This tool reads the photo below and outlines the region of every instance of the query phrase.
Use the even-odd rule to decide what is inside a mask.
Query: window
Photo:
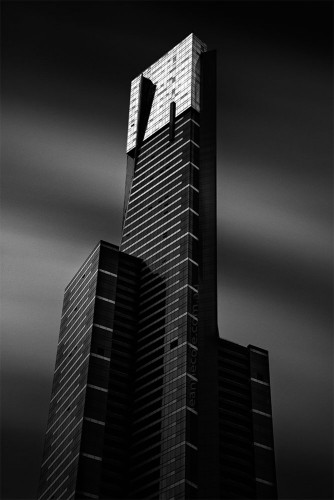
[[[174,339],[174,340],[170,342],[170,350],[175,349],[173,348],[177,347],[178,343],[178,339]]]

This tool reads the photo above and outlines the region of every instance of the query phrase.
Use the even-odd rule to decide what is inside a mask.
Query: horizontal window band
[[[123,251],[126,251],[134,245],[137,244],[145,238],[146,238],[151,234],[159,230],[163,231],[162,228],[167,225],[166,230],[169,230],[176,225],[171,225],[170,226],[171,222],[189,211],[198,217],[199,214],[189,207],[187,207],[180,211],[177,210],[181,209],[182,205],[178,205],[176,208],[169,212],[158,219],[154,220],[150,225],[148,225],[138,232],[129,238],[127,238],[126,242],[123,246]],[[158,226],[154,228],[154,230],[148,233],[146,233],[148,229],[155,226],[159,222],[163,220],[163,219],[167,219]],[[129,241],[135,239],[135,241],[128,246]],[[145,233],[145,235],[139,238],[137,237],[143,233]],[[170,217],[173,212],[178,212],[172,217]],[[143,222],[141,225],[145,224]],[[182,222],[182,219],[179,221]]]
[[[64,419],[62,423],[62,424],[59,425],[54,432],[67,420],[75,410],[77,407],[77,405],[75,405],[71,411],[71,412],[67,414],[67,415]],[[59,419],[61,417],[57,417],[57,418],[47,429],[46,434],[48,434],[54,426]]]
[[[145,301],[141,302],[141,306],[142,308],[143,304],[149,300],[151,300],[155,297],[161,294],[164,294],[162,299],[160,300],[165,300],[165,301],[170,297],[176,293],[177,293],[189,286],[189,284],[186,284],[180,287],[177,287],[174,291],[170,293],[166,293],[166,289],[167,290],[173,286],[177,286],[179,282],[179,280],[177,280],[177,282],[170,285],[163,290],[151,296],[147,299]],[[153,307],[161,301],[159,300],[160,301],[156,302],[148,307],[147,308],[141,309],[141,314]]]
[[[128,208],[135,201],[139,199],[146,194],[155,190],[156,190],[156,187],[163,183],[168,179],[172,177],[175,173],[184,168],[188,166],[192,166],[198,170],[195,164],[189,160],[180,167],[175,169],[183,160],[181,158],[166,169],[166,166],[170,164],[168,163],[158,168],[164,169],[164,171],[155,176],[146,183],[143,182],[143,186],[136,190],[138,184],[134,183],[129,197]],[[181,154],[181,153],[171,160],[172,161],[176,160]]]
[[[49,460],[54,454],[57,450],[68,438],[68,436],[66,436],[52,452],[43,462],[41,467],[43,467]],[[60,455],[57,456],[48,467],[49,468],[58,460],[62,453],[64,453],[67,448],[72,445],[73,441],[73,439],[71,439],[67,445],[62,449]]]
[[[269,386],[269,383],[263,381],[255,378],[251,377],[251,381],[254,382],[258,383],[262,385]]]
[[[71,287],[74,286],[73,282],[77,280],[78,280],[79,276],[80,278],[90,264],[91,266],[92,264],[92,260],[94,255],[100,250],[101,244],[99,243],[97,247],[87,259],[79,269],[76,274],[68,284],[65,288],[65,293],[73,288]]]
[[[142,280],[146,280],[146,279],[150,274],[154,275],[156,272],[169,263],[173,260],[180,257],[180,253],[164,263],[162,262],[160,266],[158,267],[154,267],[154,269],[150,269],[146,272],[142,274]],[[200,265],[199,264],[189,257],[187,257],[182,260],[178,262],[173,266],[172,267],[168,267],[168,271],[169,271],[187,261],[191,262],[198,267]],[[149,266],[152,266],[160,261],[169,255],[169,254],[178,249],[182,249],[181,248],[180,244],[179,246],[160,257],[155,261],[149,263]],[[145,285],[149,282],[146,282],[145,284]],[[153,277],[156,278],[156,276]]]
[[[137,204],[132,207],[130,205],[130,200],[127,207],[126,214],[126,222],[131,218],[138,215],[138,212],[141,210],[147,210],[147,208],[152,202],[152,198],[155,199],[158,192],[163,192],[164,196],[171,192],[176,195],[176,188],[182,184],[181,177],[182,179],[182,173],[175,178],[171,180],[163,186],[157,190],[156,190],[151,194],[145,197],[143,195],[136,200]],[[144,198],[139,203],[141,204],[145,202],[142,208],[138,211],[138,200],[142,197]],[[172,185],[168,190],[164,189],[171,185]],[[135,213],[131,215],[131,211],[134,211]]]
[[[87,360],[89,356],[89,352],[88,352],[85,357],[85,350],[89,350],[88,346],[85,346],[84,341],[80,346],[79,344],[75,347],[78,347],[73,351],[73,356],[66,355],[68,356],[64,359],[68,361],[65,366],[64,365],[61,371],[62,374],[67,367],[71,365],[69,370],[63,375],[61,375],[60,380],[59,378],[59,383],[60,385],[65,378],[66,380],[66,384],[69,380],[78,369],[78,368],[82,366],[85,361],[87,361]],[[80,355],[74,362],[74,359],[75,355],[80,353]],[[74,368],[80,360],[81,360],[80,364],[71,372],[72,368]],[[83,358],[84,356],[84,359],[80,359]]]
[[[87,453],[81,452],[81,456],[86,457],[84,458],[88,458],[99,461],[102,461],[102,457],[94,455],[89,454]]]
[[[57,373],[60,368],[62,368],[61,371],[62,372],[72,361],[73,363],[73,359],[69,359],[68,355],[63,355],[63,359],[64,358],[56,368],[55,367],[54,375]],[[80,353],[80,357],[81,356],[84,354],[79,352],[81,351],[79,350],[78,349],[75,353],[75,354]],[[82,340],[84,341],[85,335],[88,332],[85,332],[85,333]],[[87,329],[89,330],[92,328],[90,327]],[[64,364],[65,362],[65,366]]]
[[[144,432],[149,429],[152,425],[154,425],[159,422],[159,423],[163,424],[167,416],[160,416],[158,419],[148,423],[149,424],[144,425],[144,427],[141,427],[133,432],[133,436],[139,435],[137,434],[143,432]],[[181,407],[172,412],[168,414],[168,418],[172,417],[172,416],[176,417],[176,414],[179,413],[183,412],[185,409],[185,407]],[[168,426],[167,424],[167,428],[171,425],[169,424]]]
[[[66,469],[63,470],[57,477],[42,494],[39,498],[38,500],[41,500],[45,495],[51,488],[53,485],[65,471]],[[59,485],[53,492],[52,495],[53,495],[60,489],[69,478],[70,476],[68,475]],[[52,496],[50,498],[49,496],[47,500],[48,500],[52,498]]]
[[[144,394],[136,398],[135,396],[135,400],[137,404],[140,400],[147,397],[157,391],[161,390],[161,387],[156,387],[156,388],[149,390]],[[164,391],[165,389],[167,390],[168,385],[169,385],[181,379],[181,378],[185,378],[187,374],[185,373],[180,374],[182,375],[178,375],[174,378],[163,384],[164,386]],[[141,387],[140,388],[141,391],[144,387],[149,385],[149,383],[148,383]],[[163,375],[159,378],[164,379],[164,375]],[[154,398],[158,400],[160,398]],[[167,393],[165,394],[168,394],[168,390]],[[166,395],[164,394],[165,395],[161,397],[163,397]],[[177,371],[176,369],[175,372]]]
[[[62,395],[61,395],[57,401],[57,405],[59,402],[70,389],[78,380],[80,378],[80,374],[76,376],[76,377],[66,389]],[[53,397],[50,402],[51,403],[59,393],[61,391],[65,388],[63,387],[61,387]]]
[[[179,301],[183,299],[189,300],[189,288],[198,293],[194,288],[190,288],[190,284],[186,283],[180,287],[179,279],[178,282],[172,285],[175,289],[168,293],[164,291],[154,296],[163,295],[158,300],[151,304],[147,308],[140,310],[140,317],[144,317],[138,322],[146,321],[149,317],[146,313],[152,309],[152,308],[157,307],[160,303],[164,303],[164,307],[162,309],[168,308],[173,303],[169,300],[175,295],[177,295]],[[159,311],[157,309],[149,315],[155,314]]]
[[[151,293],[152,291],[153,290],[159,286],[161,286],[161,282],[158,283],[152,287],[148,288],[148,289],[141,293],[141,297],[147,294],[147,293]],[[167,278],[163,278],[165,283],[180,274],[180,271],[177,271],[177,272],[173,274]],[[145,286],[152,282],[157,278],[153,277],[149,282],[145,283]],[[179,281],[175,281],[173,284],[177,283]]]
[[[138,230],[139,227],[145,225],[151,220],[153,219],[154,223],[155,223],[161,220],[166,216],[165,214],[160,217],[157,218],[158,213],[155,213],[155,214],[147,218],[140,223],[135,225],[135,230]],[[178,197],[172,204],[168,206],[168,211],[169,209],[168,215],[172,214],[173,213],[181,207],[182,205],[180,204],[175,207],[174,206],[171,210],[170,208],[173,204],[181,201],[183,197]],[[126,225],[123,230],[122,240],[127,240],[127,242],[132,238],[127,238],[127,235],[132,232],[133,228],[132,227],[130,231],[126,232],[127,230]],[[163,206],[161,209],[161,213],[167,210],[167,207]],[[135,234],[141,234],[141,231],[139,231],[139,232]],[[151,226],[146,226],[149,227]]]
[[[157,153],[149,160],[145,159],[141,160],[138,160],[135,175],[135,179],[137,178],[136,173],[149,165],[146,171],[140,174],[139,178],[148,172],[163,160],[168,157],[172,155],[182,147],[185,142],[182,145],[182,137],[181,137],[173,143],[173,147],[180,143],[180,146],[176,148],[172,147],[168,149],[168,155],[166,150],[159,151],[166,146],[166,144],[156,149],[154,153]],[[140,183],[145,181],[144,178],[140,180]],[[143,164],[139,166],[139,162],[145,162]],[[154,160],[155,162],[154,164],[150,165]],[[160,151],[160,153],[157,152]]]
[[[143,160],[138,160],[136,168],[135,173],[134,181],[137,181],[135,185],[136,187],[139,184],[147,182],[148,177],[149,177],[156,171],[156,167],[168,157],[175,153],[177,151],[183,146],[188,144],[189,142],[193,142],[195,146],[199,146],[190,139],[184,139],[182,137],[173,143],[173,149],[170,144],[165,143],[154,151]],[[139,167],[139,161],[145,161],[145,163]],[[157,168],[163,168],[167,165],[164,164]],[[158,154],[156,153],[162,149],[162,148],[166,148]],[[175,148],[175,146],[183,142],[179,147]],[[181,136],[183,132],[180,132],[177,137]],[[144,169],[145,169],[142,173],[137,173]],[[151,165],[149,164],[154,161],[156,162]],[[176,156],[180,156],[181,152]],[[151,157],[151,159],[149,160],[146,159]],[[158,157],[161,158],[156,161]],[[169,153],[166,155],[167,151]]]
[[[163,179],[149,187],[148,186],[144,186],[138,191],[142,191],[140,192],[130,193],[128,205],[129,209],[131,205],[139,199],[148,193],[155,191],[154,195],[155,193],[160,190],[156,190],[157,186],[163,185],[162,187],[163,189],[166,185],[165,181],[172,178],[175,174],[187,166],[189,162],[188,162],[175,169],[168,175]],[[180,160],[173,165],[173,167],[178,165],[183,162],[181,158]],[[142,189],[146,189],[143,192]]]
[[[188,235],[198,241],[198,238],[194,235],[188,231],[187,231],[179,237],[173,240],[167,245],[161,249],[147,257],[144,259],[151,258],[158,253],[172,244],[173,244]],[[150,251],[154,248],[161,244],[161,242],[157,243],[159,244],[154,245],[140,254],[135,256],[141,258]],[[181,231],[180,229],[167,236],[166,240],[172,239],[171,238]]]
[[[93,323],[93,325],[91,326],[95,327],[106,330],[106,331],[113,332],[113,328],[109,328],[104,326],[97,323]]]
[[[150,144],[154,141],[154,143],[153,148],[156,143],[156,139],[163,136],[162,140],[169,137],[169,130],[167,126],[165,127],[167,128],[157,131],[156,134],[154,136],[146,139],[141,146],[141,149],[140,154],[145,153],[148,149],[149,148],[145,149],[146,146]],[[184,117],[180,117],[180,124],[184,119]]]
[[[145,151],[141,151],[138,156],[137,164],[136,169],[136,173],[144,168],[143,162],[153,154],[162,148],[167,148],[170,144],[170,142],[167,134],[162,138],[160,140],[155,142],[151,147],[146,149]],[[180,137],[183,133],[183,131],[179,131],[175,136],[175,138]],[[147,171],[145,171],[141,173],[137,176],[141,176],[144,175]],[[152,151],[149,153],[147,152]]]
[[[89,334],[91,333],[92,327],[90,326],[86,329],[84,333],[82,335],[82,331],[85,329],[85,325],[83,326],[82,326],[78,333],[77,330],[77,329],[73,332],[72,333],[71,337],[69,337],[73,339],[71,341],[64,350],[63,353],[64,356],[69,350],[73,348],[73,344],[77,339],[80,335],[81,337],[80,341],[81,340],[84,341],[85,337]],[[82,321],[79,326],[81,326],[81,324],[86,322],[86,316]],[[77,332],[77,334],[72,338],[72,335]]]
[[[103,392],[108,393],[108,389],[98,386],[91,384],[87,384],[87,388],[89,388]]]
[[[67,337],[69,333],[71,333],[70,338],[74,332],[75,333],[75,332],[83,321],[83,316],[88,307],[94,302],[95,298],[94,296],[88,303],[83,310],[80,311],[80,313],[75,321],[70,325],[65,325],[65,331],[63,335],[61,337],[58,343],[58,346],[62,344],[62,343],[66,344],[68,342]],[[88,297],[87,298],[85,304],[87,303]],[[78,322],[79,320],[79,324],[77,324]],[[74,331],[73,330],[74,327]]]
[[[182,113],[176,117],[175,124],[175,130],[177,130],[185,125],[190,121],[199,127],[199,124],[192,116],[188,117],[191,107],[185,109]],[[146,151],[145,147],[153,142],[158,138],[165,134],[165,138],[169,139],[169,128],[168,123],[161,128],[157,130],[154,135],[147,138],[143,143],[141,147],[141,153]]]
[[[256,477],[256,482],[257,482],[270,486],[274,486],[274,483],[271,482],[260,478]]]
[[[83,386],[80,391],[76,394],[74,393],[79,389],[80,385],[81,384],[77,384],[77,385],[75,388],[60,406],[55,409],[55,413],[56,415],[59,411],[72,396],[73,396],[73,399],[75,399],[86,389],[86,385]]]
[[[90,356],[100,359],[110,362],[111,359],[108,357],[104,356],[94,353],[90,353]]]
[[[69,426],[73,424],[73,423],[76,419],[76,416],[74,416],[69,422],[61,431],[55,438],[52,442],[51,445],[52,447],[55,443],[62,435],[68,428]],[[58,428],[54,430],[53,434],[54,436],[57,431],[63,424],[61,424]]]
[[[83,364],[88,361],[89,356],[89,352],[81,361],[79,365],[73,370],[71,374],[67,373],[60,378],[59,383],[60,385],[64,379],[66,383],[62,385],[52,397],[50,401],[50,403],[54,400],[63,389],[66,388],[66,391],[61,395],[59,400],[57,402],[60,400],[73,384],[80,376],[80,374],[78,375],[70,385],[68,385],[68,383],[77,372],[79,368],[81,368]],[[80,359],[79,357],[76,362],[73,366],[73,368]],[[81,356],[82,358],[83,354],[83,352]]]
[[[105,422],[101,421],[88,417],[84,417],[84,420],[88,421],[92,423],[98,424],[99,425],[104,426],[106,425]]]
[[[96,295],[96,299],[99,299],[106,302],[110,303],[115,304],[115,301],[99,295]]]
[[[162,311],[165,311],[167,307],[169,307],[179,301],[179,297],[177,297],[177,298],[161,308],[151,313],[143,318],[139,320],[139,328],[141,328],[140,325],[141,323],[145,322],[151,318],[151,317],[156,315],[157,314]]]
[[[259,414],[266,417],[271,418],[272,416],[271,414],[257,410],[252,408],[252,412],[258,414]]]
[[[273,449],[272,447],[265,445],[262,444],[257,442],[254,442],[254,446],[255,446],[265,449],[269,451],[272,451]]]
[[[155,141],[160,135],[160,134],[150,140],[150,143],[155,140],[154,144],[148,148],[144,148],[148,143],[145,142],[141,147],[141,150],[139,155],[138,164],[139,165],[140,160],[141,156],[146,154],[146,153],[154,148],[163,141],[166,140],[165,144],[166,146],[170,144],[169,137],[169,129],[167,128],[166,130],[161,132],[161,135],[164,135],[159,141]],[[176,121],[175,127],[175,131],[179,130],[185,125],[189,122],[192,121],[195,125],[199,126],[199,125],[194,119],[190,118],[182,122],[177,120]],[[176,137],[183,133],[183,131],[181,131],[174,135]],[[143,167],[139,167],[138,170],[139,170]]]
[[[123,251],[128,252],[129,249],[138,244],[143,240],[153,234],[160,229],[162,230],[162,228],[170,223],[170,220],[166,220],[165,222],[158,227],[157,227],[152,231],[139,238],[135,242],[128,246],[125,243]],[[181,224],[181,219],[174,224],[166,228],[166,231],[170,230],[180,224]],[[184,213],[189,209],[185,209],[185,210],[181,212],[176,214],[171,220],[174,220]],[[148,241],[141,246],[135,249],[138,250],[147,244],[150,244],[150,241]],[[138,235],[134,235],[131,239],[135,238],[136,240],[137,236]],[[153,223],[152,225],[147,228],[151,227],[155,224]],[[145,228],[142,232],[146,232]],[[154,237],[154,240],[156,240],[156,237]]]
[[[102,272],[101,273],[109,275],[115,277],[116,279],[118,275],[114,273],[99,268],[98,271],[98,272]]]
[[[139,258],[143,258],[143,256],[150,252],[155,248],[161,245],[162,241],[159,241],[159,242],[138,254],[136,252],[145,246],[150,243],[145,244],[134,252],[132,253],[135,255]],[[172,233],[165,238],[165,241],[170,241],[164,248],[166,248],[171,245],[175,243],[179,238],[175,239],[172,239],[175,235],[181,232],[181,229],[177,229]],[[161,251],[163,249],[159,249],[159,250],[149,256],[148,258],[152,257]]]
[[[100,496],[96,495],[83,491],[76,491],[78,492],[74,492],[73,495],[77,493],[78,495],[82,495],[88,497],[86,498],[99,499],[99,497]],[[65,499],[68,500],[70,499]]]
[[[95,299],[95,297],[93,297],[88,303],[83,311],[81,311],[80,317],[78,318],[79,320],[81,317],[81,321],[78,326],[76,324],[78,320],[70,326],[66,332],[63,336],[58,344],[58,346],[64,341],[64,345],[65,344],[68,342],[67,336],[68,336],[69,333],[73,334],[81,323],[84,321],[83,314],[94,301]],[[72,330],[76,325],[74,332]],[[63,341],[66,338],[67,340]],[[69,339],[71,337],[70,335]]]
[[[263,352],[259,350],[252,347],[248,348],[250,349],[250,351],[261,355],[265,357],[268,357],[268,353],[267,352]]]
[[[137,222],[141,219],[146,220],[145,217],[147,214],[147,210],[150,205],[151,201],[147,203],[134,214],[127,216],[124,225],[124,230],[131,231],[133,227],[137,227]],[[188,188],[196,189],[192,185],[188,183],[189,184],[184,185],[176,191],[176,187],[182,185],[182,182],[178,182],[177,185],[172,187],[163,193],[161,196],[165,196],[169,193],[173,193],[167,197],[164,201],[166,204],[167,200],[173,196],[175,196]],[[151,209],[154,213],[151,217],[156,217],[159,213],[167,209],[162,203]],[[132,217],[137,216],[134,220],[129,221],[128,219],[134,218]],[[171,203],[171,205],[176,202],[176,200]],[[136,215],[143,211],[139,216]],[[155,211],[156,208],[159,208],[159,210]]]
[[[182,163],[182,153],[178,153],[175,157],[171,158],[169,162],[157,168],[164,170],[155,176],[152,173],[149,180],[145,179],[137,184],[135,177],[134,179],[129,198],[129,202],[141,196],[147,192],[153,189],[158,185],[162,183],[165,179],[169,178],[176,172],[175,167],[181,163]],[[161,178],[157,183],[156,181],[160,178]],[[142,192],[143,188],[146,191]],[[167,176],[167,172],[170,172]],[[151,179],[152,175],[153,175],[153,179]],[[138,184],[142,186],[138,187]],[[138,193],[140,193],[138,197]]]
[[[67,459],[71,456],[72,452],[70,451],[58,465],[54,469],[47,477],[46,480],[49,481],[49,480],[56,472]],[[78,457],[79,454],[77,454],[74,458],[74,459]]]
[[[82,283],[82,285],[84,286],[76,288],[74,297],[71,297],[70,304],[67,308],[62,314],[61,319],[63,319],[68,313],[69,315],[69,310],[73,308],[79,304],[86,294],[88,294],[88,286],[92,280],[97,275],[98,271],[98,269],[92,273],[89,277],[87,275],[87,281]],[[80,314],[80,310],[76,312]],[[72,314],[75,312],[73,309]]]
[[[171,262],[175,260],[180,258],[180,252],[176,253],[182,247],[179,244],[178,246],[166,253],[165,253],[157,259],[149,264],[150,267],[148,272],[143,273],[142,277],[142,281],[146,280],[149,276],[151,275],[156,278],[156,274],[158,270],[163,274],[162,268],[166,267],[165,272],[168,272],[176,266],[170,266]],[[165,260],[173,253],[175,253],[169,260]],[[154,266],[159,263],[158,267]],[[144,283],[147,284],[147,281]],[[178,265],[179,261],[176,265]]]
[[[188,312],[184,312],[179,316],[173,319],[162,326],[151,332],[145,337],[139,338],[138,341],[140,342],[146,339],[146,338],[155,334],[160,330],[164,329],[163,330],[173,323],[178,321],[182,319],[186,316],[192,317],[197,320],[198,319],[194,317]],[[141,378],[143,377],[139,377],[138,380]]]

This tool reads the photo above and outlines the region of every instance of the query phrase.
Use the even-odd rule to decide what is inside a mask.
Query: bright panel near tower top
[[[183,111],[192,106],[195,110],[199,111],[199,92],[200,72],[198,63],[199,55],[207,50],[206,45],[197,38],[194,34],[191,34],[143,72],[143,76],[151,80],[156,86],[155,94],[144,138],[146,139],[169,122],[170,104],[173,100],[176,104],[176,116],[180,115]],[[127,152],[131,150],[135,147],[136,143],[139,103],[139,92],[140,80],[141,74],[132,81],[131,86],[127,145]]]

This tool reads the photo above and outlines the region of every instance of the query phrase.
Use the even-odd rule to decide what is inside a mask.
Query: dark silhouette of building
[[[132,81],[127,149],[127,168],[121,248],[101,241],[66,289],[40,483],[39,500],[91,498],[111,499],[134,498],[276,498],[276,487],[270,399],[268,356],[267,351],[251,346],[245,348],[218,338],[217,317],[216,164],[216,69],[215,52],[206,50],[205,44],[192,34]]]

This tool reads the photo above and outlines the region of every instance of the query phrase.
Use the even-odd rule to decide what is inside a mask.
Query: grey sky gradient
[[[327,2],[133,2],[59,2],[7,2],[3,9],[3,46],[2,251],[3,258],[2,287],[3,468],[5,476],[3,498],[35,498],[58,338],[63,290],[100,238],[118,244],[120,239],[126,163],[125,154],[130,80],[192,31],[218,52],[218,244],[219,327],[221,336],[244,345],[251,343],[270,350],[273,410],[279,494],[281,498],[331,498],[332,406],[332,316],[331,229],[332,225],[331,104],[331,4]]]

